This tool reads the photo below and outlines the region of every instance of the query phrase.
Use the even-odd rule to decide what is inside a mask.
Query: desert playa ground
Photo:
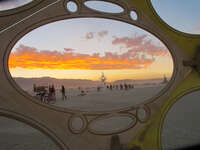
[[[111,109],[116,109],[135,105],[145,101],[148,98],[159,92],[165,85],[153,85],[155,86],[137,87],[133,88],[135,89],[123,90],[118,90],[102,89],[98,93],[95,88],[87,89],[90,91],[84,96],[78,96],[79,92],[79,89],[70,90],[67,101],[63,101],[61,97],[61,93],[58,89],[56,93],[57,97],[56,101],[53,105],[74,109],[94,111],[103,111]],[[199,104],[199,98],[200,94],[196,95],[198,96],[186,97],[181,103],[177,103],[167,116],[164,124],[162,136],[162,144],[164,150],[172,150],[176,148],[182,147],[193,144],[198,143],[200,138],[199,129],[200,121],[198,117],[193,117],[200,113]],[[0,150],[28,150],[32,149],[43,150],[58,150],[59,148],[47,137],[38,131],[22,123],[2,117],[0,117]],[[67,89],[66,94],[67,96]]]
[[[154,95],[160,91],[164,85],[153,85],[155,86],[145,87],[139,86],[132,89],[125,90],[115,89],[101,88],[100,91],[97,91],[97,88],[88,88],[80,89],[76,88],[72,89],[66,89],[66,94],[67,98],[64,102],[59,88],[56,91],[56,102],[50,105],[68,108],[76,110],[91,111],[104,111],[113,109],[117,109],[135,105],[145,101],[148,98]],[[48,149],[49,150],[57,150],[58,148],[50,139],[38,131],[24,124],[17,121],[1,117],[0,120],[0,150],[27,150],[31,149],[44,150]],[[81,89],[87,91],[86,95],[80,97],[80,93]]]
[[[84,89],[86,95],[82,96],[79,94],[81,94],[81,90],[75,89],[66,90],[67,99],[63,101],[61,95],[62,97],[61,92],[57,91],[56,93],[57,97],[56,101],[53,105],[66,108],[85,111],[107,111],[114,110],[127,107],[134,106],[141,103],[155,95],[165,86],[163,85],[153,85],[155,86],[150,86],[142,87],[138,86],[133,89],[124,90],[116,89],[112,89],[112,90],[105,88],[103,88],[99,91],[95,88]]]

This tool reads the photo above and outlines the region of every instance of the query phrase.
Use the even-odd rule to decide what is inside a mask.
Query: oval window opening
[[[0,142],[0,149],[2,150],[6,150],[10,149],[17,150],[34,149],[41,150],[45,149],[52,150],[60,150],[60,148],[48,137],[39,131],[31,127],[30,126],[18,121],[4,117],[0,117],[0,137],[1,135]]]
[[[108,2],[102,1],[86,1],[84,4],[89,8],[100,12],[109,13],[122,13],[124,10],[122,7],[116,4]]]
[[[0,11],[3,11],[12,9],[23,6],[33,1],[34,0],[24,0],[26,1],[22,0],[23,1],[19,0],[1,0],[0,3]]]
[[[151,34],[135,26],[119,21],[100,18],[77,18],[59,21],[42,26],[30,32],[18,41],[11,51],[8,62],[11,75],[18,85],[25,91],[34,97],[36,101],[50,104],[61,107],[85,111],[107,111],[137,105],[153,97],[165,87],[171,78],[173,71],[173,61],[170,52],[163,43]]]
[[[78,7],[76,3],[72,1],[69,1],[67,4],[67,10],[73,13],[75,13],[78,9]]]
[[[162,130],[162,146],[163,150],[176,149],[199,149],[199,144],[200,134],[199,129],[200,123],[200,119],[198,115],[200,112],[200,108],[199,110],[200,103],[199,99],[200,95],[200,91],[196,91],[186,95],[178,100],[170,109],[165,118]]]
[[[151,0],[151,2],[154,8],[157,13],[168,25],[177,30],[183,32],[193,34],[200,34],[200,24],[199,20],[200,16],[200,11],[199,7],[200,5],[200,1],[196,0],[191,1],[185,0],[178,1],[168,0],[164,1],[160,0]],[[178,22],[177,20],[178,17]]]

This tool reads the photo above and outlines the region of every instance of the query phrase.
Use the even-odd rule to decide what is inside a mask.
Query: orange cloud
[[[99,53],[90,54],[92,55],[86,54],[76,53],[70,50],[72,50],[73,49],[68,49],[63,52],[44,50],[41,51],[35,48],[30,47],[22,45],[20,45],[16,50],[10,54],[9,61],[9,68],[11,69],[19,67],[27,69],[57,69],[72,70],[76,69],[85,70],[106,70],[129,69],[138,69],[145,68],[151,65],[155,60],[153,57],[147,57],[147,55],[143,54],[138,54],[130,50],[124,53],[120,54],[115,53],[107,52],[102,56],[101,57]]]

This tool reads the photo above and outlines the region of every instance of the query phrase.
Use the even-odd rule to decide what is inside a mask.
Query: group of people
[[[117,89],[118,91],[118,89],[122,90],[125,89],[126,90],[135,88],[134,87],[134,85],[132,84],[128,84],[124,83],[124,84],[117,85],[119,84],[115,85],[111,85],[113,84],[107,85],[107,89],[113,90],[111,89]]]
[[[56,90],[53,84],[48,86],[36,86],[36,84],[33,85],[33,90],[36,94],[36,98],[37,97],[43,102],[47,103],[51,102],[55,102],[56,100]],[[133,89],[134,87],[134,85],[133,84],[129,84],[123,83],[125,84],[112,84],[106,85],[106,88],[112,90],[114,89],[119,90],[124,90]],[[66,95],[66,91],[64,85],[61,85],[61,87],[60,91],[62,95],[62,99],[63,101],[68,99],[68,97]],[[87,92],[82,89],[79,86],[78,89],[80,92],[81,93],[77,95],[79,96],[83,96],[87,95]],[[99,87],[98,85],[97,89],[98,93],[102,87]]]
[[[35,94],[36,92],[36,97],[40,97],[39,98],[41,102],[49,103],[50,101],[54,101],[55,103],[56,99],[56,92],[55,88],[53,84],[48,86],[36,86],[36,84],[33,84],[33,90]],[[67,98],[67,96],[65,94],[65,88],[63,84],[61,87],[62,100],[66,100]]]

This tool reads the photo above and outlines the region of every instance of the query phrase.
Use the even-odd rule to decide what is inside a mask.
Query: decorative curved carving
[[[87,1],[84,3],[86,7],[87,7],[95,11],[101,12],[104,13],[114,13],[112,14],[122,13],[124,12],[124,8],[123,8],[120,6],[116,4],[110,2],[102,1],[91,0]]]
[[[110,135],[118,133],[123,137],[128,136],[123,140],[128,143],[133,138],[129,136],[133,136],[146,124],[142,124],[149,120],[151,115],[155,114],[157,112],[151,112],[151,103],[153,102],[158,103],[158,108],[162,105],[185,77],[184,75],[188,74],[189,71],[182,66],[182,60],[188,60],[185,51],[179,48],[181,44],[176,41],[182,40],[187,42],[193,38],[188,37],[184,39],[173,38],[180,36],[171,32],[167,34],[169,30],[165,30],[163,26],[156,22],[156,17],[151,14],[150,15],[144,14],[152,11],[146,6],[149,0],[145,1],[137,2],[127,0],[123,1],[109,0],[108,2],[118,3],[124,8],[124,12],[120,14],[99,13],[87,8],[82,4],[87,0],[77,0],[78,10],[74,14],[66,10],[66,0],[50,0],[46,1],[42,0],[35,0],[35,2],[41,2],[39,6],[35,3],[29,8],[25,6],[18,12],[21,14],[15,14],[14,11],[8,13],[0,14],[0,26],[5,26],[9,21],[10,23],[0,31],[0,44],[1,42],[0,53],[1,58],[0,67],[0,76],[1,80],[0,82],[3,87],[0,92],[0,97],[3,96],[6,100],[0,100],[0,107],[6,109],[11,109],[16,116],[18,112],[28,115],[29,119],[22,119],[23,122],[27,122],[42,129],[54,139],[63,150],[66,149],[68,144],[71,149],[79,149],[80,147],[84,147],[88,150],[92,150],[99,149],[108,150],[108,142]],[[133,106],[117,110],[104,112],[96,112],[76,111],[69,109],[60,108],[39,103],[34,101],[34,99],[21,90],[19,88],[11,78],[8,68],[8,58],[11,50],[17,41],[27,33],[41,26],[55,21],[72,18],[77,18],[79,17],[95,17],[112,19],[122,21],[139,27],[153,34],[161,40],[165,44],[166,44],[171,53],[174,60],[174,73],[169,83],[161,92],[144,103],[140,104],[142,108],[138,108],[135,111],[135,106]],[[129,115],[119,116],[120,113],[128,114],[129,112],[136,113],[136,118],[133,114],[132,120],[136,120],[137,124],[133,122],[119,127],[111,132],[102,129],[94,131],[87,126],[87,121],[83,116],[94,118],[90,123],[97,126],[101,123],[101,116],[107,124],[109,126],[109,121],[115,120],[117,122],[121,122],[118,120],[131,120]],[[137,21],[133,21],[130,17],[130,10],[136,10],[138,17]],[[68,119],[68,128],[66,123],[65,119]],[[104,135],[105,140],[102,140],[102,136],[98,135]],[[94,124],[98,119],[99,123]],[[141,10],[146,7],[146,11]],[[84,140],[79,139],[81,136]],[[75,114],[79,114],[77,118]],[[103,116],[107,116],[109,118],[102,117]],[[124,132],[129,130],[131,132]],[[20,21],[16,19],[18,17]],[[190,45],[196,45],[194,43]],[[181,46],[184,48],[184,44]],[[16,11],[18,13],[17,8]]]
[[[57,146],[62,150],[62,149],[65,150],[63,149],[69,150],[68,147],[59,140],[54,132],[53,132],[46,126],[45,126],[39,122],[33,119],[34,118],[29,118],[29,117],[24,115],[17,112],[16,112],[9,110],[0,108],[0,117],[2,116],[4,117],[13,119],[24,123],[28,125],[30,125],[30,127],[34,127],[33,128],[38,130],[45,134],[47,136],[53,141],[54,141]],[[17,134],[22,134],[18,132],[17,132]],[[1,96],[0,99],[1,100],[2,100]],[[1,129],[1,124],[0,127]]]
[[[110,135],[120,133],[126,131],[131,128],[135,126],[137,122],[137,120],[135,116],[130,114],[113,114],[115,115],[110,115],[102,117],[100,117],[90,122],[88,126],[88,130],[92,133],[94,134],[105,135]]]

